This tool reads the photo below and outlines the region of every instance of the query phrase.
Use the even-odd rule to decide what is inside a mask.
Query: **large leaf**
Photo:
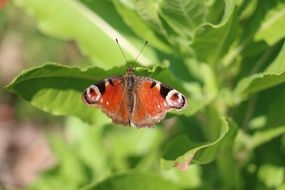
[[[160,6],[160,13],[162,16],[166,21],[177,33],[183,35],[181,36],[191,37],[192,34],[194,29],[205,21],[205,18],[207,11],[205,3],[203,1],[195,0],[163,0]]]
[[[241,30],[241,35],[239,35],[241,41],[240,45],[236,49],[238,53],[242,52],[242,56],[251,57],[254,55],[258,57],[263,53],[268,47],[273,45],[284,37],[284,31],[281,26],[284,21],[284,5],[285,5],[283,0],[265,1],[251,0],[253,1],[243,1],[239,11],[241,11],[239,18],[243,21],[240,23],[242,28],[246,28],[245,30]]]
[[[246,95],[252,94],[257,92],[274,86],[284,82],[285,80],[285,73],[279,74],[263,73],[261,74],[256,74],[246,78],[239,82],[237,88],[235,89],[237,94]]]
[[[265,130],[259,131],[257,131],[253,136],[249,138],[247,144],[246,143],[247,147],[248,150],[252,150],[261,145],[281,135],[285,134],[285,126],[280,126],[272,128],[270,128]]]
[[[106,179],[100,183],[96,184],[91,184],[82,189],[85,190],[123,190],[134,190],[132,189],[141,190],[176,190],[180,189],[174,184],[163,178],[158,175],[152,173],[148,173],[137,171],[134,170],[123,174],[115,175],[111,177]]]
[[[235,88],[234,92],[237,96],[235,97],[248,95],[274,86],[283,83],[285,80],[285,43],[284,43],[282,48],[276,58],[263,73],[254,74],[254,75],[244,78],[238,83],[236,88]]]
[[[285,171],[284,167],[281,167],[277,165],[271,164],[265,163],[267,164],[263,164],[258,170],[258,174],[259,182],[261,182],[267,187],[263,189],[276,189],[281,190],[285,188],[285,184],[284,182],[285,178],[284,173],[285,175]]]
[[[221,145],[219,152],[217,156],[217,164],[221,173],[221,174],[225,180],[223,186],[227,189],[240,189],[241,187],[241,176],[240,176],[238,164],[236,159],[234,156],[233,145],[234,147],[236,136],[238,131],[238,127],[236,123],[231,119],[228,119],[229,131],[229,132],[225,137],[222,142]]]
[[[124,37],[98,15],[83,5],[80,1],[72,0],[52,0],[44,2],[44,7],[42,1],[32,0],[16,0],[17,5],[23,8],[38,20],[38,25],[41,31],[52,36],[66,40],[75,40],[84,54],[88,56],[92,61],[98,65],[109,68],[115,65],[120,65],[124,64],[122,56],[114,39],[119,37],[121,46],[125,49],[128,54],[135,58],[140,50],[135,47]],[[151,62],[148,59],[142,55],[139,60],[146,64]],[[100,6],[100,0],[95,2]]]
[[[230,121],[224,118],[215,118],[217,119],[216,123],[210,126],[209,130],[216,134],[211,138],[210,138],[208,142],[195,142],[191,140],[187,136],[183,135],[177,137],[168,143],[164,152],[162,162],[161,160],[162,165],[165,169],[169,169],[175,166],[181,169],[187,168],[187,166],[191,163],[205,164],[211,162],[215,158],[221,144],[225,140],[227,135],[230,135],[234,139],[236,129],[233,125],[229,126]]]
[[[205,61],[210,64],[217,63],[220,58],[226,53],[233,42],[237,34],[238,28],[236,15],[235,10],[235,0],[229,0],[225,2],[224,15],[220,23],[215,25],[210,23],[206,23],[198,27],[195,31],[194,36],[192,42],[192,46],[196,53],[197,58],[200,60]]]
[[[86,174],[86,168],[83,162],[81,161],[80,156],[64,139],[62,135],[56,134],[58,135],[52,135],[48,136],[50,146],[55,154],[57,163],[56,166],[47,171],[28,188],[26,189],[35,190],[39,190],[37,189],[46,190],[50,189],[57,190],[61,190],[63,186],[67,189],[73,190],[77,190],[80,186],[84,185],[88,181],[88,177]]]
[[[137,13],[136,11],[131,9],[127,7],[119,1],[115,0],[113,0],[113,3],[116,9],[126,24],[139,36],[149,41],[151,45],[165,52],[171,52],[170,47],[163,41],[157,37],[157,35],[148,25]],[[144,4],[143,0],[142,2],[141,0],[140,4]],[[158,27],[160,27],[159,23],[158,25],[157,23]]]
[[[145,23],[149,25],[156,31],[164,33],[163,32],[163,30],[161,22],[159,18],[158,11],[159,6],[158,5],[159,1],[157,0],[138,0],[134,1],[130,0],[129,3],[130,3],[133,10],[135,10],[140,17]],[[125,1],[121,1],[122,3]],[[129,8],[130,10],[130,6],[128,6]]]
[[[29,70],[23,72],[8,85],[7,88],[31,103],[35,106],[45,111],[58,115],[73,115],[91,123],[95,121],[94,115],[97,109],[91,109],[86,107],[81,100],[81,93],[91,84],[108,76],[107,73],[102,69],[95,67],[82,71],[80,69],[73,67],[68,67],[56,64],[47,64],[40,67]],[[115,70],[119,73],[123,73],[122,68],[118,68],[108,72],[111,76],[115,74]]]
[[[103,126],[107,124],[103,122],[95,126],[97,127],[91,127],[87,124],[76,118],[68,117],[66,121],[66,129],[65,133],[69,138],[69,147],[74,153],[78,155],[81,163],[88,167],[88,169],[93,175],[97,175],[103,177],[109,174],[111,167],[110,163],[106,160],[108,155],[106,151],[106,147],[102,146],[102,134],[104,130]],[[94,117],[100,117],[99,114]],[[96,159],[94,159],[94,155],[96,155]]]
[[[97,118],[105,118],[99,109],[86,106],[81,99],[81,95],[85,88],[97,81],[101,80],[107,77],[117,75],[124,75],[125,71],[125,67],[116,68],[106,71],[103,70],[97,67],[90,67],[89,69],[81,70],[75,67],[71,67],[55,64],[47,64],[40,67],[29,70],[23,72],[10,83],[7,88],[31,103],[33,105],[47,112],[57,115],[69,115],[76,116],[87,122],[92,123],[100,122],[103,120]],[[137,67],[137,73],[144,73],[147,77],[151,74],[155,74],[155,78],[169,85],[175,85],[177,79],[167,70],[160,66],[158,67],[154,67],[150,69],[142,68]],[[190,106],[183,113],[193,114],[204,106],[205,101],[198,98],[190,98]],[[184,88],[177,83],[176,87],[180,90]]]
[[[285,117],[283,117],[285,112],[285,101],[283,101],[285,96],[285,85],[283,82],[283,84],[279,86],[274,89],[275,92],[272,92],[272,90],[268,91],[268,95],[266,98],[266,99],[270,99],[270,102],[264,111],[265,111],[266,119],[266,124],[269,128],[269,126],[273,127],[274,126],[285,125]]]
[[[272,45],[281,39],[285,37],[285,32],[283,28],[279,26],[284,26],[285,24],[285,3],[281,1],[274,7],[274,8],[269,11],[267,11],[264,19],[261,25],[261,26],[255,35],[255,40],[263,40],[267,42],[267,44]]]

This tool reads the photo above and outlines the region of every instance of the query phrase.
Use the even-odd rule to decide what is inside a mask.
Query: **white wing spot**
[[[183,97],[183,95],[177,91],[175,90],[171,90],[167,95],[165,99],[166,99],[167,104],[174,108],[179,109],[180,109],[185,105],[184,102],[185,104]],[[172,98],[174,95],[178,97],[174,99],[172,99]]]
[[[109,105],[109,102],[107,100],[106,104]]]
[[[89,99],[94,103],[98,101],[100,99],[101,95],[101,94],[97,86],[95,85],[91,85],[87,90],[87,95],[88,99]],[[91,89],[95,91],[96,93],[96,95],[95,96],[91,94]]]
[[[155,87],[159,89],[157,90],[160,90],[160,86],[161,86],[160,82],[157,81],[155,86],[157,86]]]

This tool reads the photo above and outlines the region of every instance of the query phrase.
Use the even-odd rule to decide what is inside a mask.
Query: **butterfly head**
[[[134,69],[133,68],[129,66],[127,69],[127,73],[126,71],[127,75],[133,75],[134,73]]]

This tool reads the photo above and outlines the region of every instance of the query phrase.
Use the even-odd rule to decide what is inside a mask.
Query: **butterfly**
[[[167,112],[172,109],[179,110],[185,108],[188,104],[186,97],[181,93],[174,89],[158,81],[148,77],[142,76],[137,76],[134,71],[134,69],[129,66],[124,76],[112,76],[97,82],[88,87],[82,94],[82,100],[88,105],[93,105],[101,109],[107,116],[111,118],[114,124],[129,125],[139,128],[149,128],[153,127],[164,118]],[[118,44],[117,38],[116,40]]]

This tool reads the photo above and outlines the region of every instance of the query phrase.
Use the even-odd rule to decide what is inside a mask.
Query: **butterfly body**
[[[89,105],[94,105],[102,109],[105,114],[112,119],[113,123],[125,125],[131,125],[139,128],[148,127],[154,127],[159,121],[165,117],[167,111],[171,109],[179,110],[187,106],[187,101],[185,96],[176,90],[165,85],[151,78],[135,75],[133,68],[128,68],[125,76],[113,76],[100,81],[92,85],[86,89],[82,96],[84,102]]]

